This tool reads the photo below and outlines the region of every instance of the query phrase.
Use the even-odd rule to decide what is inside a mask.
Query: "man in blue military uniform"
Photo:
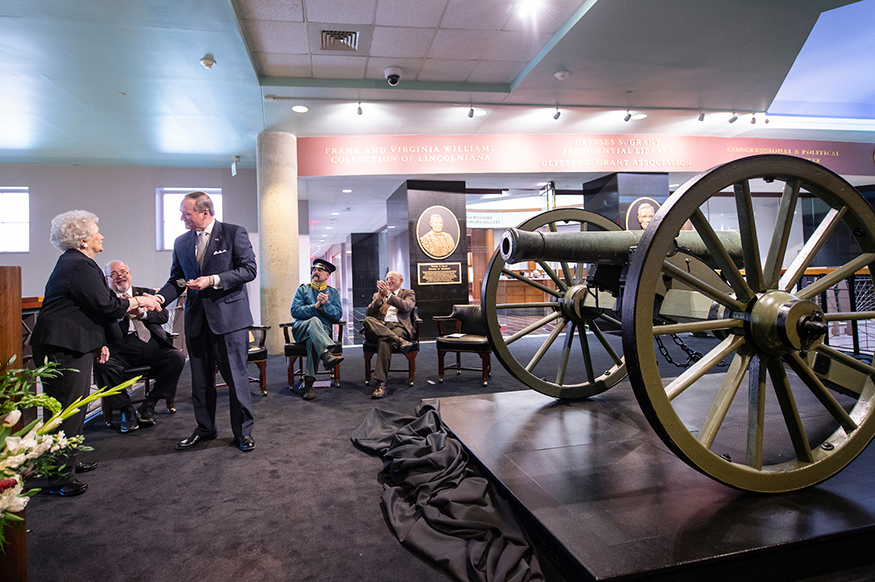
[[[335,343],[331,334],[331,325],[342,319],[342,307],[339,292],[334,288],[327,285],[327,280],[336,269],[333,264],[325,260],[316,258],[311,269],[311,282],[300,286],[296,292],[291,307],[291,315],[295,321],[292,329],[294,341],[307,344],[307,353],[304,382],[295,391],[306,400],[313,400],[316,396],[314,385],[318,359],[322,362],[325,369],[329,370],[342,361],[342,356],[334,355],[330,350]]]

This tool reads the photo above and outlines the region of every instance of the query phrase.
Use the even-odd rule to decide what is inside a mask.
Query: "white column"
[[[259,257],[261,312],[261,323],[271,326],[267,343],[269,354],[283,354],[284,339],[278,324],[290,321],[290,308],[293,295],[299,284],[299,269],[297,161],[297,150],[296,137],[289,133],[266,131],[259,134],[257,140],[257,176],[259,231],[260,236]]]

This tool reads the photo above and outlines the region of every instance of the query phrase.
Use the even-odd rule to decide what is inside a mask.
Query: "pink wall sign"
[[[488,173],[587,172],[699,172],[732,160],[757,154],[777,153],[798,156],[815,161],[842,175],[867,175],[875,173],[872,144],[815,141],[639,135],[449,135],[313,137],[297,139],[299,176]]]

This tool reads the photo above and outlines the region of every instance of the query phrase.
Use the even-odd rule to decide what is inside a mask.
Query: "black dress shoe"
[[[51,485],[42,491],[48,494],[66,497],[79,495],[85,492],[87,488],[87,484],[79,482],[80,481],[74,479],[74,480],[63,484]]]
[[[190,436],[190,437],[179,442],[176,446],[176,450],[186,450],[194,447],[204,442],[215,439],[216,435],[209,436],[205,436],[195,433]]]
[[[402,339],[398,346],[398,351],[402,354],[406,354],[410,351],[413,346],[414,345],[410,342]]]
[[[237,445],[240,450],[246,452],[253,450],[255,447],[255,441],[251,435],[246,435],[237,440]]]
[[[83,473],[95,470],[98,466],[98,462],[87,463],[81,462],[77,462],[75,466],[75,473]]]

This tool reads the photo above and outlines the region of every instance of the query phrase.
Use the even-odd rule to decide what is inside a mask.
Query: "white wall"
[[[222,188],[225,221],[244,226],[251,234],[258,235],[256,175],[255,170],[239,169],[236,177],[232,177],[228,168],[81,167],[71,166],[0,165],[0,186],[26,186],[30,188],[30,253],[0,253],[0,265],[20,265],[22,269],[22,291],[24,296],[43,296],[46,282],[60,253],[49,241],[50,222],[54,216],[72,209],[85,209],[99,216],[100,231],[104,236],[104,252],[95,259],[101,267],[111,260],[118,259],[126,262],[134,274],[136,285],[159,287],[167,280],[171,261],[171,251],[156,251],[156,212],[155,189],[161,187]],[[258,295],[258,284],[250,284],[250,294]]]

